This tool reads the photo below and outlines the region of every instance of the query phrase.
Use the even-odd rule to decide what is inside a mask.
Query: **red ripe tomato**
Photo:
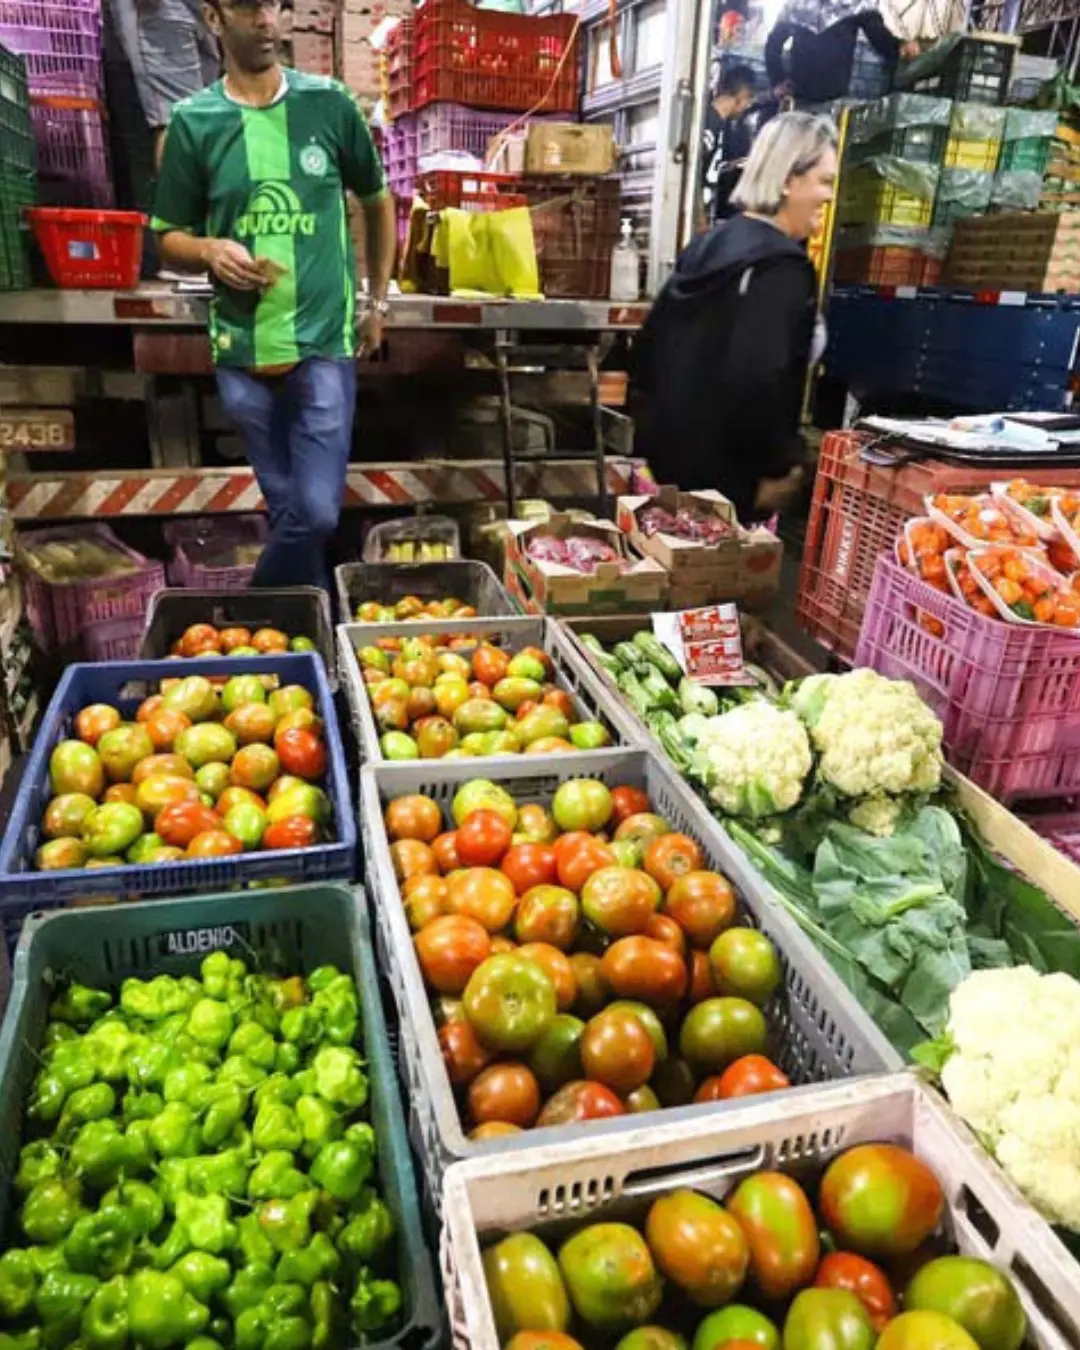
[[[175,801],[164,806],[158,813],[154,822],[154,830],[166,844],[186,849],[195,837],[205,831],[212,831],[221,828],[221,819],[216,812],[205,806],[199,801]]]
[[[694,870],[679,875],[666,891],[663,910],[679,924],[693,947],[707,949],[719,934],[732,924],[736,911],[736,900],[734,891],[727,879],[718,873],[710,871]]]
[[[916,1249],[938,1226],[944,1201],[941,1185],[930,1168],[906,1149],[892,1144],[863,1144],[848,1150],[830,1164],[820,1184],[819,1203],[822,1219],[842,1245],[873,1255],[902,1256]],[[873,1195],[875,1203],[868,1207],[864,1199]]]
[[[283,771],[306,780],[320,779],[325,772],[327,758],[325,745],[312,730],[293,727],[275,737],[275,746]]]
[[[413,876],[422,875],[437,875],[438,867],[432,849],[427,845],[415,839],[402,839],[391,845],[390,853],[395,876],[400,883]]]
[[[515,1062],[492,1064],[471,1081],[468,1091],[468,1107],[471,1118],[477,1124],[495,1121],[513,1124],[526,1129],[533,1124],[540,1109],[540,1090],[536,1078],[526,1065]]]
[[[156,752],[170,752],[176,737],[184,730],[192,725],[191,720],[183,713],[176,709],[165,707],[161,707],[143,723]]]
[[[631,816],[648,813],[651,808],[647,794],[641,789],[624,785],[612,788],[612,824],[616,827]]]
[[[430,921],[446,912],[446,898],[448,890],[445,879],[431,875],[418,875],[407,879],[402,886],[403,905],[411,931],[418,932]]]
[[[655,914],[649,918],[644,930],[644,935],[670,946],[684,958],[686,954],[686,937],[683,931],[675,921],[666,915],[662,914]]]
[[[391,840],[414,839],[430,845],[442,829],[442,814],[436,802],[429,797],[417,794],[396,798],[386,809],[385,822]]]
[[[540,885],[527,891],[521,897],[515,912],[514,933],[520,942],[545,942],[565,952],[572,946],[578,930],[580,911],[578,899],[567,888],[551,885]]]
[[[440,871],[444,874],[457,870],[462,866],[457,850],[457,830],[445,831],[437,836],[431,844],[431,848]]]
[[[460,915],[446,915],[430,921],[414,938],[414,944],[425,981],[440,994],[461,995],[474,970],[491,954],[491,940],[486,930],[476,920]]]
[[[528,657],[538,662],[543,668],[549,679],[553,671],[553,665],[551,657],[539,647],[533,646],[527,646],[517,654],[521,657]]]
[[[507,653],[486,643],[482,643],[476,650],[472,659],[472,671],[475,679],[489,688],[505,677],[510,658]]]
[[[308,848],[319,841],[319,828],[317,823],[309,817],[301,815],[288,816],[269,825],[262,836],[261,847],[270,850]]]
[[[491,1061],[494,1056],[479,1041],[469,1022],[463,1018],[456,1018],[445,1023],[438,1031],[438,1038],[444,1061],[452,1084],[456,1087],[466,1087]]]
[[[611,992],[603,975],[601,958],[591,953],[577,952],[570,956],[570,961],[577,985],[576,1014],[586,1019],[600,1011],[609,1000]]]
[[[121,718],[119,711],[110,705],[104,704],[94,704],[83,708],[78,714],[75,720],[75,727],[77,738],[94,747],[103,734],[120,726]]]
[[[491,810],[482,809],[471,812],[457,829],[456,849],[462,867],[495,867],[510,847],[512,834],[511,827],[500,813]]]
[[[741,1057],[729,1065],[719,1077],[718,1093],[720,1099],[735,1098],[786,1089],[791,1086],[789,1078],[771,1061],[761,1054],[750,1054]]]
[[[688,980],[686,963],[681,956],[668,945],[646,937],[632,936],[617,940],[605,952],[601,961],[602,974],[617,997],[642,1001],[651,1005],[668,1006],[680,999],[686,991]]]
[[[645,851],[643,863],[645,871],[657,881],[663,891],[667,891],[679,877],[701,869],[703,860],[700,848],[694,840],[681,833],[668,833],[651,842]]]
[[[690,984],[688,992],[688,1001],[693,1005],[715,996],[718,992],[713,978],[711,964],[705,951],[693,949],[688,954],[690,974]]]
[[[612,1090],[597,1082],[584,1080],[568,1083],[554,1093],[544,1106],[536,1122],[537,1127],[553,1126],[593,1119],[610,1118],[626,1114],[624,1104]]]
[[[240,841],[223,829],[217,828],[202,831],[193,838],[187,847],[186,854],[190,857],[218,857],[234,855],[243,851],[243,846]]]
[[[557,877],[556,855],[553,847],[543,844],[525,843],[513,845],[506,853],[501,862],[501,869],[510,879],[518,895],[523,895],[535,886],[553,884]]]
[[[615,864],[615,857],[610,848],[585,831],[573,831],[559,837],[554,845],[559,884],[577,894],[590,876],[601,868]]]
[[[446,909],[453,914],[465,915],[476,920],[490,933],[497,933],[509,924],[516,902],[516,895],[508,877],[493,868],[475,867],[459,871],[448,878]]]
[[[626,1095],[649,1081],[655,1065],[655,1048],[652,1038],[639,1018],[625,1009],[609,1008],[599,1013],[587,1023],[581,1041],[582,1065],[589,1078],[603,1084],[621,1095]]]
[[[575,710],[572,698],[567,691],[560,689],[555,689],[544,694],[541,700],[542,705],[556,708],[569,721],[575,717]]]
[[[703,1103],[716,1102],[722,1100],[720,1088],[722,1075],[711,1075],[702,1081],[695,1092],[693,1098],[694,1103]]]
[[[164,703],[163,694],[158,693],[147,697],[139,705],[136,712],[136,721],[145,723]],[[79,739],[84,739],[81,735]]]
[[[577,998],[577,982],[569,959],[564,952],[550,944],[542,942],[530,942],[518,947],[516,953],[519,957],[536,962],[547,974],[555,990],[557,1007],[560,1013],[569,1011]]]
[[[180,639],[180,651],[186,657],[193,657],[198,654],[208,651],[221,651],[220,637],[217,629],[210,624],[202,623],[191,625],[185,630]]]
[[[878,1266],[858,1255],[846,1252],[831,1252],[822,1259],[814,1279],[814,1287],[843,1289],[854,1293],[865,1307],[875,1331],[878,1335],[897,1312],[896,1300],[888,1278]]]

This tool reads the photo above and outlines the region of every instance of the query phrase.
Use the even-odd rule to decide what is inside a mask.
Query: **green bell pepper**
[[[41,1350],[42,1344],[41,1327],[35,1326],[26,1330],[15,1333],[0,1332],[0,1350]]]
[[[242,961],[231,958],[223,951],[219,950],[205,957],[199,969],[206,992],[211,998],[219,1000],[226,998],[232,990],[241,986],[246,973],[246,967]]]
[[[147,1036],[139,1035],[133,1038],[133,1042],[127,1053],[126,1061],[128,1081],[134,1088],[158,1088],[162,1086],[169,1070],[182,1062],[173,1046],[163,1041],[154,1040]]]
[[[196,980],[189,984],[163,973],[146,982],[134,977],[124,980],[121,986],[120,1007],[129,1016],[149,1022],[156,1022],[178,1013],[186,1013],[203,990]]]
[[[187,1188],[195,1196],[209,1196],[217,1194],[238,1197],[244,1195],[248,1184],[249,1156],[242,1147],[237,1146],[211,1154],[187,1160]]]
[[[30,1191],[38,1182],[56,1177],[60,1174],[62,1161],[60,1153],[48,1140],[37,1140],[23,1146],[20,1152],[18,1166],[14,1180],[16,1189],[24,1193]]]
[[[201,1303],[209,1305],[213,1296],[228,1285],[232,1278],[232,1268],[227,1260],[201,1250],[194,1250],[184,1255],[168,1272],[180,1279],[186,1289]]]
[[[149,1122],[149,1133],[150,1141],[158,1155],[164,1158],[173,1157],[192,1157],[198,1154],[200,1146],[198,1125],[192,1108],[184,1101],[167,1102],[160,1113]]]
[[[350,1216],[347,1224],[337,1238],[338,1247],[346,1255],[363,1264],[370,1264],[378,1257],[394,1235],[394,1221],[388,1208],[372,1187],[366,1187],[350,1208]]]
[[[307,1176],[295,1167],[292,1153],[286,1150],[272,1150],[263,1154],[248,1178],[247,1187],[248,1198],[255,1201],[279,1198],[288,1199],[311,1186]]]
[[[292,1076],[299,1070],[302,1059],[300,1047],[284,1041],[276,1043],[274,1071]]]
[[[319,1199],[318,1190],[307,1190],[287,1200],[277,1199],[259,1204],[256,1208],[260,1228],[276,1251],[281,1253],[303,1247],[311,1240],[311,1218]]]
[[[95,1350],[123,1350],[127,1345],[129,1337],[129,1283],[126,1277],[118,1275],[99,1287],[93,1294],[83,1310],[80,1327],[82,1340]]]
[[[72,1091],[91,1085],[97,1072],[91,1059],[83,1050],[80,1041],[63,1041],[50,1052],[46,1066],[34,1083],[28,1108],[28,1115],[34,1120],[47,1124],[56,1120],[67,1097]]]
[[[156,1271],[167,1272],[185,1255],[193,1248],[186,1226],[177,1219],[172,1225],[163,1241],[151,1250],[150,1255],[151,1264]]]
[[[324,1037],[323,1013],[309,1004],[291,1009],[284,1013],[281,1019],[281,1034],[285,1041],[300,1046],[312,1046],[318,1044]]]
[[[56,1132],[61,1136],[65,1136],[85,1123],[112,1116],[116,1108],[116,1096],[112,1087],[106,1082],[96,1082],[85,1087],[77,1089],[68,1095],[61,1112]]]
[[[393,1281],[375,1278],[367,1268],[361,1268],[349,1305],[353,1330],[359,1334],[377,1331],[392,1321],[402,1307],[402,1296],[399,1286]]]
[[[341,1258],[331,1239],[324,1232],[316,1232],[305,1249],[284,1252],[279,1259],[275,1272],[277,1281],[284,1283],[293,1283],[310,1286],[321,1280],[330,1280],[340,1268]]]
[[[313,1158],[324,1145],[340,1137],[343,1131],[341,1118],[332,1106],[320,1096],[306,1094],[299,1097],[293,1108],[301,1129],[303,1137],[301,1148],[306,1158]]]
[[[267,1077],[266,1071],[243,1055],[229,1055],[219,1070],[217,1076],[218,1084],[232,1082],[245,1091],[253,1090]]]
[[[177,1276],[149,1270],[140,1270],[131,1277],[129,1299],[129,1325],[132,1338],[148,1350],[163,1350],[172,1345],[183,1346],[202,1331],[209,1320],[209,1310],[189,1293]]]
[[[230,1220],[230,1203],[224,1195],[198,1196],[182,1193],[176,1197],[176,1212],[177,1222],[185,1227],[192,1246],[199,1249],[216,1255],[235,1246],[238,1236],[236,1225]]]
[[[111,1007],[112,999],[109,993],[77,983],[71,983],[64,992],[49,1005],[48,1013],[51,1020],[74,1025],[89,1024],[104,1014]]]
[[[349,1046],[355,1041],[359,1025],[360,1007],[356,987],[352,978],[346,975],[338,975],[316,991],[312,1001],[312,1008],[319,1013],[323,1024],[325,1037],[334,1045]]]
[[[348,1202],[358,1195],[374,1171],[374,1152],[363,1143],[346,1138],[325,1144],[312,1162],[310,1173],[312,1179],[338,1201]]]
[[[252,1212],[242,1216],[237,1222],[238,1238],[237,1244],[245,1265],[256,1267],[271,1267],[276,1259],[275,1248],[263,1230],[257,1214]]]
[[[234,1027],[233,1014],[226,1004],[204,996],[196,1002],[188,1014],[187,1033],[198,1043],[216,1051],[224,1047],[231,1037]]]
[[[80,1202],[80,1191],[77,1184],[60,1178],[52,1178],[36,1183],[27,1196],[20,1213],[20,1220],[23,1230],[33,1243],[49,1245],[62,1241],[83,1212]]]
[[[92,1275],[55,1268],[46,1272],[39,1285],[34,1300],[34,1308],[43,1325],[45,1343],[58,1348],[70,1344],[77,1334],[83,1310],[99,1286],[98,1280]]]
[[[341,1046],[322,1046],[315,1053],[311,1062],[315,1084],[315,1091],[328,1102],[353,1110],[359,1109],[366,1103],[368,1093],[367,1080],[363,1072],[358,1054],[352,1048]]]
[[[236,1320],[244,1310],[259,1308],[262,1304],[265,1296],[274,1283],[274,1275],[269,1265],[256,1262],[248,1262],[240,1268],[223,1294],[223,1301],[230,1315]]]
[[[112,1206],[127,1210],[131,1216],[137,1237],[145,1237],[154,1232],[163,1221],[165,1210],[164,1200],[151,1185],[141,1181],[124,1179],[115,1187],[104,1194],[100,1202],[103,1209]]]
[[[164,1099],[159,1093],[130,1088],[121,1100],[121,1113],[125,1121],[129,1123],[138,1120],[150,1120],[160,1112],[164,1105]]]
[[[14,1320],[22,1316],[33,1303],[39,1281],[39,1276],[29,1251],[10,1247],[0,1258],[0,1315],[9,1320]]]
[[[345,1343],[345,1320],[342,1307],[332,1285],[321,1281],[312,1286],[310,1297],[310,1313],[312,1324],[312,1350],[331,1350]]]
[[[240,1055],[269,1072],[275,1068],[276,1046],[274,1036],[264,1027],[254,1020],[245,1020],[239,1024],[228,1042],[228,1055]]]
[[[108,1018],[99,1022],[84,1036],[82,1044],[85,1051],[91,1055],[98,1077],[113,1082],[123,1082],[127,1076],[127,1056],[136,1037],[118,1015],[110,1014]]]
[[[132,1262],[136,1238],[140,1236],[139,1227],[134,1215],[129,1209],[113,1205],[103,1206],[94,1213],[83,1216],[76,1221],[64,1243],[64,1255],[70,1269],[107,1279],[125,1272]]]
[[[140,1150],[135,1147],[136,1141],[121,1131],[113,1119],[107,1118],[89,1121],[81,1126],[72,1143],[69,1154],[69,1162],[75,1172],[92,1186],[104,1188],[114,1184],[121,1171],[137,1167],[141,1160]]]
[[[335,980],[341,977],[342,972],[335,966],[331,964],[326,964],[315,969],[308,975],[305,982],[309,991],[313,994],[317,993],[331,985]]]
[[[294,1078],[279,1072],[273,1072],[254,1089],[253,1100],[257,1109],[267,1104],[276,1103],[292,1106],[301,1094],[299,1085]]]
[[[200,1092],[205,1092],[206,1085],[212,1080],[213,1076],[211,1069],[203,1063],[190,1061],[175,1065],[168,1070],[163,1081],[162,1096],[165,1103],[182,1101],[187,1103],[195,1109],[200,1109],[201,1099]]]
[[[300,1148],[303,1141],[303,1133],[293,1109],[281,1102],[269,1101],[259,1106],[252,1131],[253,1142],[257,1148],[265,1150],[282,1150],[293,1151]]]

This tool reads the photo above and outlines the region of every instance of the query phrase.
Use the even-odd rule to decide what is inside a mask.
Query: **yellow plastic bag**
[[[436,267],[448,269],[450,290],[453,295],[471,292],[520,298],[535,298],[540,294],[537,261],[530,214],[526,207],[516,207],[504,211],[488,212],[469,212],[453,209],[443,210],[433,245]]]

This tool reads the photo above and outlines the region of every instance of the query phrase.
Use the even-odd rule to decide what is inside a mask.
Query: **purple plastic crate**
[[[979,614],[901,569],[887,554],[878,559],[855,656],[855,666],[869,666],[889,678],[910,680],[942,722],[949,762],[1001,801],[1063,797],[1080,792],[1080,635],[1034,625],[1012,624]]]
[[[83,645],[87,660],[91,662],[101,662],[134,660],[138,655],[145,624],[144,615],[117,619],[109,622],[96,624],[87,630],[84,636]]]
[[[113,194],[103,119],[99,108],[59,106],[38,96],[30,104],[38,151],[38,169],[40,177],[51,184],[60,184],[70,189],[71,204],[112,206]],[[55,201],[56,193],[51,191],[50,196]]]
[[[525,126],[531,121],[553,121],[566,120],[557,115],[525,118],[519,113],[504,113],[473,109],[456,103],[442,102],[428,105],[411,116],[415,123],[418,158],[450,151],[466,152],[484,161],[490,140],[513,124]]]
[[[228,546],[243,544],[264,544],[268,536],[268,522],[264,515],[250,515],[228,520],[205,518],[170,523],[164,530],[166,541],[174,550],[169,568],[170,584],[186,589],[224,591],[247,588],[255,570],[254,564],[220,566],[209,560]]]
[[[95,578],[56,584],[48,582],[28,567],[24,567],[28,616],[38,644],[46,652],[61,652],[65,655],[83,648],[87,634],[94,626],[118,619],[144,619],[151,596],[165,585],[164,566],[125,546],[107,526],[99,524],[33,531],[21,537],[24,546],[38,542],[92,539],[127,555],[136,565],[135,571],[111,578]]]
[[[385,131],[382,155],[388,182],[392,193],[397,197],[411,197],[417,174],[417,135],[415,114],[405,114],[398,117]]]

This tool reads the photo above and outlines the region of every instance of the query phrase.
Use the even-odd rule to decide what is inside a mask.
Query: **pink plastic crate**
[[[889,678],[910,680],[941,719],[949,762],[997,798],[1008,803],[1020,799],[1064,797],[1080,791],[1080,635],[986,618],[904,571],[885,554],[877,564],[855,656],[855,666],[870,666]],[[920,612],[934,616],[942,628],[938,637],[920,622]]]
[[[268,526],[265,516],[253,515],[227,520],[198,519],[170,523],[164,531],[166,540],[174,550],[169,569],[171,584],[182,588],[200,590],[231,590],[247,588],[255,571],[255,565],[217,566],[207,560],[207,555],[233,544],[264,544],[268,536]]]
[[[566,120],[556,114],[523,118],[520,113],[505,113],[471,108],[460,104],[444,102],[431,104],[413,114],[418,142],[417,153],[419,157],[450,151],[463,151],[483,160],[492,139],[514,123],[524,127],[530,122]]]
[[[1024,823],[1072,861],[1080,865],[1080,811],[1060,811],[1055,813],[1024,817]]]
[[[92,662],[123,661],[137,659],[145,625],[145,615],[133,616],[95,625],[84,634],[83,643],[86,659]]]
[[[31,114],[37,143],[39,175],[52,186],[51,199],[57,202],[56,185],[70,187],[70,202],[106,209],[112,206],[114,199],[101,105],[94,99],[35,94],[31,98]]]
[[[49,583],[29,568],[24,568],[28,616],[39,646],[46,652],[81,653],[86,647],[86,636],[95,626],[119,619],[143,620],[151,596],[165,585],[164,567],[123,544],[107,526],[98,524],[33,531],[23,537],[26,544],[51,540],[96,539],[127,555],[136,565],[135,571],[116,578],[103,579],[93,578],[60,584]]]

